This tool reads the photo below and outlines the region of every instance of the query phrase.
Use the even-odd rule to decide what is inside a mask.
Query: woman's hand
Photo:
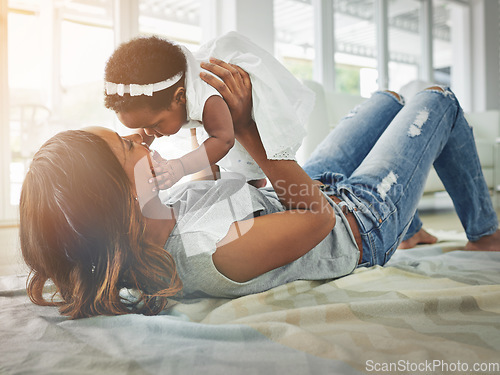
[[[203,72],[199,75],[203,80],[218,90],[227,104],[230,110],[236,135],[245,130],[245,128],[253,124],[251,113],[252,111],[252,87],[249,75],[241,68],[235,65],[213,58],[211,58],[209,63],[202,62],[201,67],[221,78],[219,80],[213,75]]]
[[[312,180],[295,161],[287,160],[269,160],[259,135],[257,127],[251,116],[252,102],[251,82],[248,74],[238,66],[215,59],[210,59],[210,63],[201,63],[202,67],[218,76],[221,80],[207,73],[201,73],[201,78],[219,91],[227,103],[233,118],[236,138],[258,164],[269,179],[282,204],[289,209],[303,209],[313,212],[322,224],[327,223],[331,230],[335,224],[335,215],[332,207],[319,189],[317,182]]]

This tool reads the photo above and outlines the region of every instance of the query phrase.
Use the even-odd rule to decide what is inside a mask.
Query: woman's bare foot
[[[473,251],[500,251],[500,230],[498,230],[491,235],[485,236],[474,242],[469,241],[465,246],[464,250]]]
[[[419,244],[433,244],[437,242],[437,237],[434,236],[429,233],[422,228],[421,228],[417,233],[407,240],[401,242],[401,243],[398,248],[401,249],[407,249],[412,248]]]

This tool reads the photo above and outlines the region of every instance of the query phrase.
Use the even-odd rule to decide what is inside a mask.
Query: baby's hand
[[[166,162],[163,169],[164,173],[160,176],[157,176],[158,182],[160,189],[164,189],[172,187],[176,183],[183,177],[184,177],[185,173],[183,165],[180,159],[171,159]]]
[[[156,188],[162,190],[167,189],[171,187],[182,178],[185,174],[184,168],[182,163],[180,159],[172,159],[170,160],[162,159],[156,152],[153,156],[153,162],[154,170],[156,177]],[[154,180],[150,181],[154,183]]]

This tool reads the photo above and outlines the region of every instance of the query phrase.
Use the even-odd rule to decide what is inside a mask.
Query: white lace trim
[[[293,153],[289,150],[283,150],[283,151],[276,153],[269,157],[267,157],[271,160],[296,160],[295,155],[295,153]]]

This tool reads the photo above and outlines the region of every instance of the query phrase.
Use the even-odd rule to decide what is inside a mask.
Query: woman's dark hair
[[[105,78],[107,82],[127,84],[149,84],[159,82],[172,77],[181,71],[186,72],[186,58],[181,48],[169,41],[155,36],[149,37],[138,37],[120,45],[113,53],[106,63],[105,72]],[[109,95],[105,94],[105,106],[117,112],[133,110],[147,106],[154,110],[168,109],[172,101],[176,89],[184,84],[182,79],[170,88],[155,92],[150,96],[131,96],[127,93],[122,96],[115,94]]]
[[[133,195],[131,184],[122,166],[106,142],[98,136],[84,131],[67,131],[58,134],[45,143],[35,155],[23,184],[20,202],[20,244],[24,259],[31,270],[27,286],[28,295],[35,304],[59,306],[60,312],[73,318],[79,318],[97,315],[111,315],[132,313],[157,314],[166,306],[168,297],[176,294],[182,287],[173,259],[166,250],[147,241],[144,233],[145,223],[138,204]],[[57,290],[49,301],[43,297],[44,286],[50,278]],[[137,291],[135,300],[119,295],[123,287]]]

